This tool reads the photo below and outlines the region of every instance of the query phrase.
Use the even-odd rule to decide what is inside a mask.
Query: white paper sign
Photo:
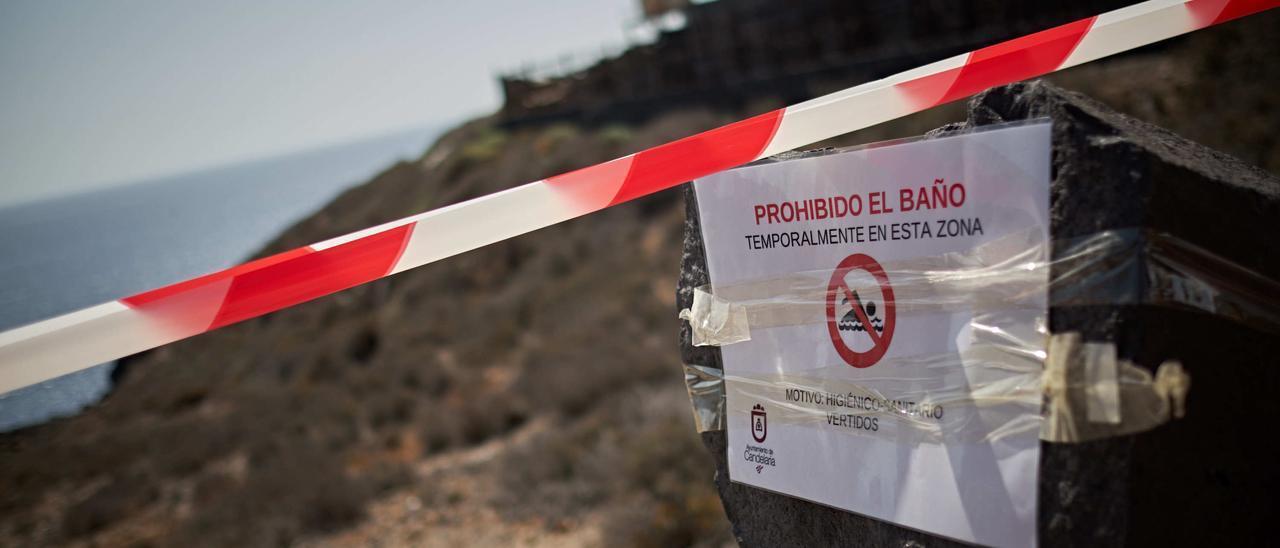
[[[1037,123],[736,169],[695,182],[713,291],[763,279],[786,279],[800,272],[828,274],[826,316],[750,326],[751,340],[724,346],[729,471],[732,480],[959,540],[998,546],[1033,546],[1036,541],[1036,488],[1039,451],[1036,383],[1046,315],[1044,269],[1021,271],[1015,261],[1031,248],[1047,249],[1050,124]],[[951,263],[995,265],[1035,282],[1004,310],[1000,300],[981,309],[963,304],[981,291],[944,276],[921,289],[920,277],[901,274],[926,270],[945,254],[953,254]],[[1021,387],[1020,398],[1001,399]]]

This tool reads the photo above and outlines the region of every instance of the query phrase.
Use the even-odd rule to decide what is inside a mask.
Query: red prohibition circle
[[[887,351],[893,336],[896,320],[895,298],[887,275],[881,265],[868,255],[858,253],[849,256],[840,262],[833,273],[828,286],[826,298],[826,312],[829,335],[837,353],[850,365],[856,368],[870,367],[879,361]],[[849,272],[859,269],[866,271],[875,278],[883,294],[884,328],[882,333],[876,332],[857,296],[847,285],[845,278]],[[855,313],[873,342],[873,347],[865,352],[858,352],[848,346],[840,335],[836,313],[837,303],[841,297],[847,297]]]

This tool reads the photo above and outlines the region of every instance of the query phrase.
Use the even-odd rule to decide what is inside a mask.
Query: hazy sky
[[[415,127],[453,123],[498,108],[502,97],[493,74],[529,61],[551,61],[566,53],[580,53],[623,43],[624,23],[635,18],[637,0],[377,0],[345,1],[3,0],[0,13],[0,205],[229,163]]]

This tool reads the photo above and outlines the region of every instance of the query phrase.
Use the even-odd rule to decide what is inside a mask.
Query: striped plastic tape
[[[0,333],[0,393],[15,389],[278,310],[634,199],[696,178],[972,95],[984,89],[1045,74],[1278,6],[1280,0],[1152,0],[981,49],[675,141],[614,160],[377,226],[218,272]]]

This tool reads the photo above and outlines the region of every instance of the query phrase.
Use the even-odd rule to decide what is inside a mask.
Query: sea
[[[418,158],[444,128],[426,127],[212,169],[117,186],[81,194],[0,208],[0,331],[229,267],[245,260],[287,228],[320,209],[340,193],[367,180],[396,161]],[[111,362],[35,385],[0,395],[0,431],[9,431],[76,413],[100,400],[110,391]]]

